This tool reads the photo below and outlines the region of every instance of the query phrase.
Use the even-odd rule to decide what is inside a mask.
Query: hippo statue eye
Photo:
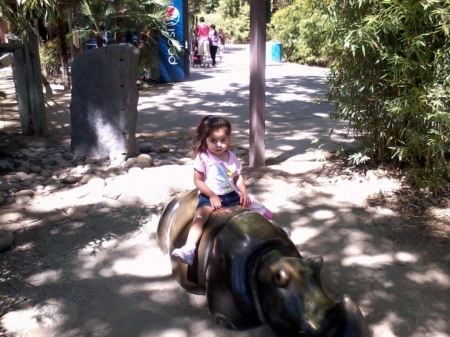
[[[288,281],[288,274],[283,270],[278,270],[273,277],[273,280],[276,286],[279,287],[284,287],[287,285]]]

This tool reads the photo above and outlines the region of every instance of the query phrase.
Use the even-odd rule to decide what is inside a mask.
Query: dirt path
[[[136,183],[136,197],[117,203],[106,204],[102,196],[91,195],[88,199],[78,198],[70,188],[46,194],[26,204],[0,205],[0,229],[12,230],[16,236],[13,248],[0,254],[0,336],[57,337],[85,336],[140,337],[274,337],[267,327],[239,332],[226,330],[216,325],[208,311],[205,297],[187,293],[172,279],[169,260],[157,247],[155,236],[158,217],[165,204],[177,193],[191,188],[191,168],[189,164],[172,166],[169,170],[155,167],[150,169],[153,173]],[[342,170],[334,161],[316,162],[318,153],[311,150],[296,156],[297,148],[291,153],[285,152],[282,162],[258,170],[247,168],[246,175],[254,174],[258,178],[248,181],[249,189],[274,211],[276,223],[292,231],[292,239],[304,257],[319,255],[324,257],[322,276],[325,289],[333,299],[338,300],[347,293],[359,304],[374,337],[449,337],[450,283],[450,240],[447,232],[439,232],[422,218],[410,217],[392,201],[400,184],[379,170],[359,174],[349,170]],[[57,102],[62,106],[51,120],[53,130],[52,139],[64,143],[68,141],[67,106],[62,104],[63,99]],[[72,216],[74,208],[84,215],[77,220]],[[141,92],[141,100],[154,96],[154,91],[148,96]],[[147,121],[150,126],[153,122],[154,114]]]

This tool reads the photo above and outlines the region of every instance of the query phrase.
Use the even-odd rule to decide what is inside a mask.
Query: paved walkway
[[[150,132],[164,130],[170,131],[193,129],[203,115],[210,114],[222,115],[230,119],[234,127],[233,141],[245,147],[249,146],[249,45],[229,45],[222,60],[216,68],[191,68],[190,80],[186,82],[162,86],[140,98],[139,105],[138,132]],[[330,103],[319,103],[325,91],[324,81],[327,69],[310,67],[289,63],[267,64],[266,71],[266,158],[280,157],[279,161],[298,155],[302,156],[311,148],[317,149],[317,145],[311,147],[311,140],[315,137],[320,137],[327,143],[328,134],[332,128],[336,134],[330,139],[335,143],[345,141],[345,130],[325,117],[334,109]]]

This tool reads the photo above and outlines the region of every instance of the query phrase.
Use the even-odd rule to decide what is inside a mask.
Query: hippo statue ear
[[[281,269],[277,271],[273,277],[274,284],[278,287],[284,287],[288,284],[289,278],[289,274],[285,271],[282,269]]]

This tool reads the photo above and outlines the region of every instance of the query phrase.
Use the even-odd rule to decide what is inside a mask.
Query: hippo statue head
[[[266,219],[260,214],[238,206],[233,206],[214,211],[206,224],[196,252],[196,259],[191,267],[172,259],[172,271],[179,284],[189,292],[206,295],[210,312],[215,318],[217,323],[231,329],[243,330],[266,324],[279,336],[288,337],[367,337],[371,336],[357,305],[347,295],[339,302],[332,301],[323,290],[319,274],[324,260],[320,257],[303,259],[294,244],[280,227],[275,223]],[[185,243],[191,222],[194,216],[197,200],[197,191],[195,190],[173,199],[165,208],[159,221],[157,237],[160,249],[167,254]]]
[[[291,257],[269,256],[264,257],[256,276],[252,282],[255,294],[258,299],[258,309],[260,317],[275,332],[280,336],[289,336],[354,337],[358,336],[371,337],[358,306],[346,295],[342,301],[337,303],[331,300],[325,293],[321,285],[320,272],[323,262],[322,257],[314,257],[307,259],[300,259]]]

